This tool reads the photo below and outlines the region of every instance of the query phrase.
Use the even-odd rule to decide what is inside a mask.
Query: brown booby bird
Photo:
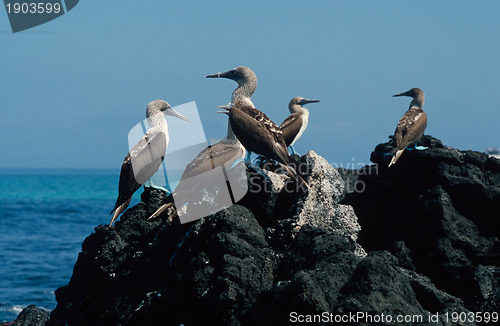
[[[306,99],[302,97],[294,97],[289,104],[289,110],[291,115],[283,121],[279,128],[282,130],[284,140],[286,145],[291,148],[292,154],[296,153],[293,147],[294,143],[301,137],[306,128],[308,124],[309,112],[303,105],[310,103],[315,103],[320,101],[317,100]]]
[[[413,88],[406,92],[394,95],[392,97],[405,96],[412,97],[412,100],[408,109],[399,122],[394,133],[393,140],[395,147],[392,152],[394,155],[389,163],[389,167],[395,164],[402,154],[405,149],[414,143],[417,150],[416,144],[418,140],[420,140],[423,135],[427,125],[427,116],[423,109],[424,102],[425,98],[424,93],[420,88]]]
[[[155,174],[163,162],[169,142],[168,126],[164,115],[170,115],[184,120],[189,122],[189,120],[177,112],[166,102],[162,100],[156,100],[149,103],[146,110],[146,115],[148,123],[150,127],[138,143],[134,145],[125,158],[122,164],[119,181],[119,194],[115,206],[110,214],[113,214],[110,224],[110,227],[118,217],[128,206],[134,193],[148,180]]]
[[[288,155],[287,147],[284,141],[281,129],[266,115],[255,107],[252,102],[247,99],[253,94],[252,85],[247,78],[243,78],[240,72],[242,68],[247,72],[251,71],[249,68],[245,67],[239,67],[227,72],[207,76],[207,78],[228,78],[238,82],[239,87],[239,92],[234,91],[231,106],[228,111],[229,113],[229,123],[235,135],[247,151],[254,152],[281,163],[284,169],[294,178],[299,180],[308,187],[307,183],[298,175],[290,164],[297,166],[297,162]]]

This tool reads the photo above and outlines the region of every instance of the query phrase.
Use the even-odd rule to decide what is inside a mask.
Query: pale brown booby
[[[110,224],[110,227],[118,217],[128,206],[134,193],[148,180],[156,173],[164,159],[169,140],[168,126],[164,115],[174,116],[189,122],[189,120],[177,112],[166,102],[162,100],[156,100],[149,103],[146,110],[146,115],[148,123],[150,127],[138,143],[134,145],[125,158],[122,164],[119,181],[119,194],[115,206],[110,214],[113,214]]]
[[[394,95],[392,97],[405,96],[413,97],[408,109],[399,122],[394,133],[393,140],[395,147],[392,152],[394,155],[389,163],[389,167],[395,164],[402,154],[405,149],[409,146],[416,143],[423,135],[427,125],[427,116],[423,109],[425,97],[424,92],[418,88],[413,88],[406,92]]]
[[[320,101],[317,100],[306,99],[302,97],[294,97],[289,104],[289,110],[291,115],[283,121],[279,128],[282,130],[284,140],[286,145],[291,149],[292,153],[295,153],[293,146],[296,141],[301,137],[306,128],[308,124],[309,112],[304,106],[305,104],[310,103],[315,103]]]

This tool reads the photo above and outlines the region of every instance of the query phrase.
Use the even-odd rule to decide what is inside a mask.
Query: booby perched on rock
[[[236,103],[236,102],[247,105],[251,107],[256,107],[251,100],[251,98],[255,91],[257,86],[257,79],[256,74],[249,68],[244,66],[240,66],[224,73],[219,73],[205,76],[208,78],[225,78],[233,80],[238,83],[238,87],[234,90],[231,97],[231,101],[227,107],[221,107],[227,109],[228,109]],[[248,150],[246,160],[249,161],[251,153]]]
[[[189,122],[189,120],[177,112],[166,102],[162,100],[156,100],[149,103],[146,110],[146,116],[150,127],[137,144],[135,144],[125,158],[122,164],[119,181],[119,194],[115,206],[110,214],[113,214],[110,224],[110,227],[118,217],[128,206],[134,193],[148,180],[156,173],[164,159],[169,140],[168,126],[164,115],[174,116]]]
[[[413,88],[406,92],[394,95],[392,97],[404,96],[408,96],[413,98],[408,109],[399,122],[394,133],[393,140],[395,147],[392,152],[394,155],[389,163],[389,167],[396,163],[399,158],[407,147],[414,144],[416,149],[426,149],[424,148],[420,148],[416,146],[417,142],[423,135],[427,125],[427,116],[423,109],[424,102],[425,98],[424,93],[420,88]]]
[[[289,110],[291,115],[283,121],[279,128],[282,130],[284,140],[286,145],[291,148],[292,154],[296,153],[293,147],[294,143],[301,137],[306,128],[308,124],[309,112],[303,105],[310,103],[315,103],[320,101],[317,100],[306,99],[302,97],[294,97],[289,104]]]

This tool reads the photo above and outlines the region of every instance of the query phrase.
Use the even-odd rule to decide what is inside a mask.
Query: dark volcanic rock
[[[397,316],[409,316],[406,318],[412,318],[408,324],[448,325],[442,317],[438,323],[428,321],[428,317],[430,313],[434,314],[438,313],[441,317],[447,312],[468,312],[462,305],[460,300],[438,289],[425,277],[398,267],[397,259],[388,252],[372,252],[358,264],[349,282],[343,287],[339,305],[334,308],[334,314],[341,315],[356,314],[361,311],[367,315],[358,321],[360,325],[384,324],[388,325],[405,323],[387,319],[379,323],[367,316],[385,315],[389,318],[397,318]]]
[[[394,167],[387,168],[389,157],[383,154],[391,149],[391,143],[380,144],[371,155],[375,165],[354,171],[344,171],[344,178],[351,184],[363,184],[362,192],[353,191],[347,194],[344,202],[353,206],[362,226],[358,241],[367,251],[384,250],[394,251],[395,242],[403,242],[408,251],[406,267],[412,269],[413,263],[417,272],[428,276],[437,287],[461,298],[469,309],[477,311],[499,311],[497,294],[499,281],[497,272],[500,265],[500,216],[498,212],[500,205],[500,161],[485,154],[471,151],[460,151],[442,145],[441,141],[425,135],[420,144],[430,148],[423,151],[406,151]]]
[[[499,303],[498,231],[490,228],[495,226],[491,201],[499,199],[494,187],[499,169],[495,162],[476,153],[463,153],[443,147],[438,140],[424,138],[425,143],[434,144],[429,151],[404,154],[393,170],[380,167],[377,175],[370,174],[376,167],[365,167],[362,171],[342,171],[348,182],[363,182],[365,193],[352,193],[344,184],[341,175],[316,153],[310,152],[299,159],[301,170],[311,189],[303,189],[280,171],[279,167],[269,163],[271,171],[248,166],[249,192],[238,204],[188,224],[180,224],[172,211],[163,214],[161,219],[149,222],[145,219],[163,203],[171,201],[172,197],[154,189],[147,189],[142,196],[142,202],[126,211],[114,227],[99,226],[84,242],[69,284],[56,291],[57,306],[51,314],[49,325],[284,325],[303,320],[319,324],[330,322],[342,323],[337,318],[360,312],[376,315],[422,315],[422,324],[437,325],[445,324],[443,319],[429,324],[428,315],[448,312],[491,311]],[[351,324],[374,324],[361,318]],[[476,209],[471,209],[461,196],[465,196]],[[361,227],[350,203],[361,217]],[[377,152],[374,156],[384,160],[385,156]],[[471,165],[466,173],[460,166]],[[343,204],[344,188],[348,194]],[[478,211],[489,216],[477,216]]]
[[[276,266],[274,255],[267,243],[264,231],[249,211],[241,206],[235,205],[214,215],[187,225],[144,221],[151,211],[138,204],[139,208],[128,210],[114,228],[99,226],[93,234],[85,240],[70,283],[56,292],[58,305],[51,315],[51,325],[154,325],[158,324],[189,325],[209,322],[217,324],[237,324],[243,313],[251,307],[260,293],[271,288],[274,278],[273,274]],[[142,198],[145,203],[162,192],[149,188]]]
[[[357,253],[357,244],[348,237],[336,235],[332,230],[308,226],[304,226],[300,231],[281,261],[282,267],[271,290],[261,296],[259,301],[252,310],[244,324],[251,325],[261,324],[268,325],[275,325],[284,324],[291,320],[289,315],[293,312],[303,315],[319,314],[330,311],[337,304],[339,295],[342,288],[349,280],[356,266],[362,259]]]
[[[30,305],[22,310],[14,322],[12,326],[44,326],[49,320],[49,313],[46,311],[37,307],[34,305]]]
[[[130,318],[141,304],[141,301],[149,297],[157,290],[159,294],[166,285],[167,280],[165,277],[168,266],[168,261],[184,234],[185,226],[168,223],[164,226],[161,221],[145,222],[146,217],[153,213],[165,198],[162,192],[152,188],[142,194],[142,202],[128,210],[112,228],[105,226],[98,226],[93,234],[85,239],[69,284],[56,291],[57,306],[51,314],[50,325],[118,325]]]

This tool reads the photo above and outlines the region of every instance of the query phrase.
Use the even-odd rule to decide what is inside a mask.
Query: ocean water
[[[57,288],[66,285],[69,281],[83,241],[94,229],[97,225],[109,223],[111,217],[109,213],[114,205],[117,194],[119,170],[0,170],[0,322],[13,321],[21,310],[26,306],[32,304],[50,311],[56,304],[54,292]],[[131,206],[139,201],[141,189],[134,196]]]

